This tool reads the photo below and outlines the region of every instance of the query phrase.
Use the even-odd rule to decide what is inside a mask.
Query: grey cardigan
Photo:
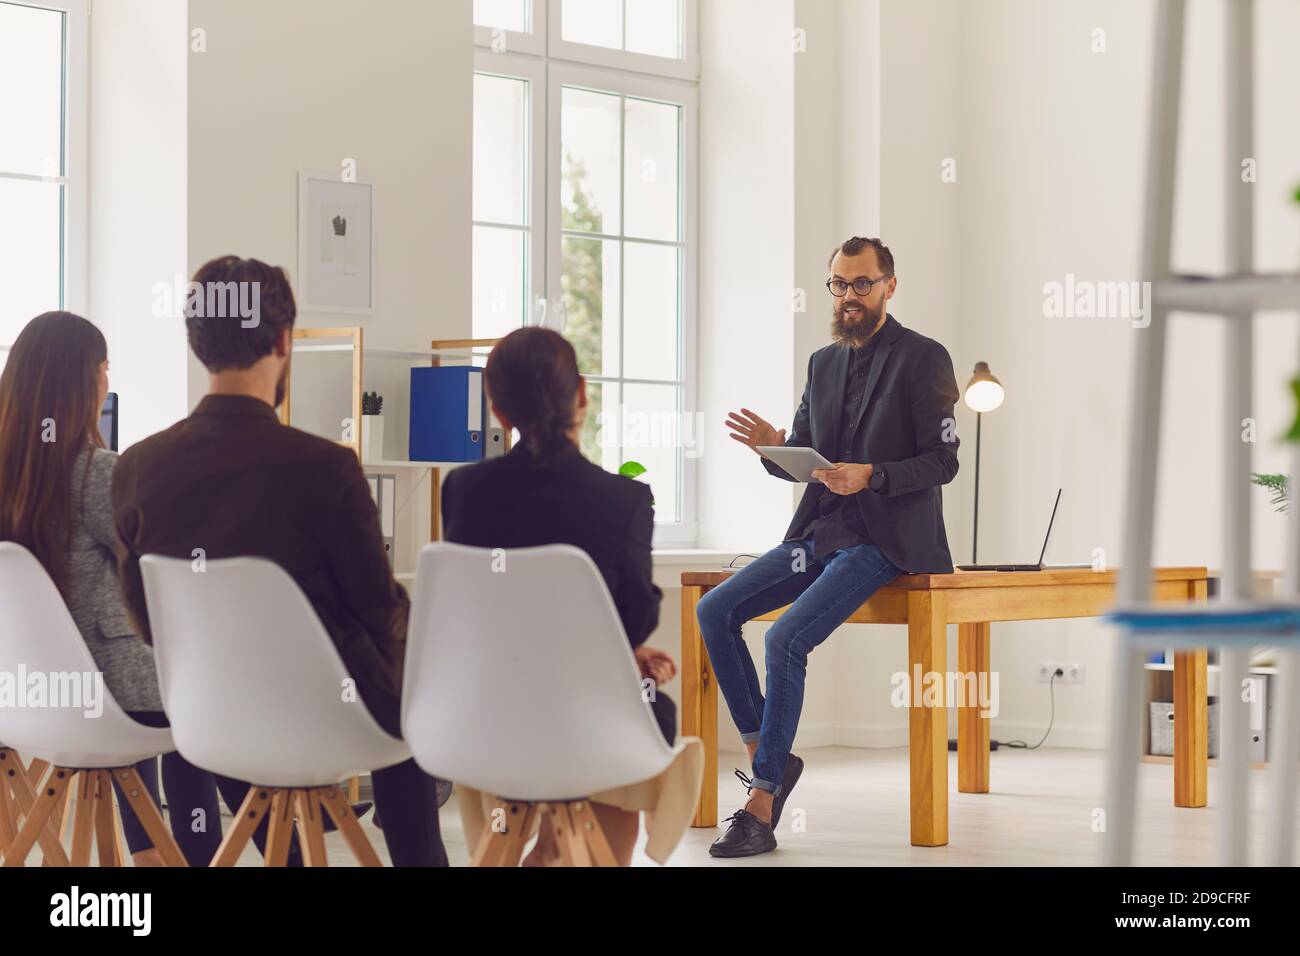
[[[117,570],[118,538],[113,517],[110,492],[112,477],[118,456],[110,451],[89,448],[77,461],[72,478],[72,538],[67,568],[66,603],[112,696],[126,711],[163,711],[152,649],[135,635],[124,605]],[[86,454],[91,455],[88,473],[86,469]]]

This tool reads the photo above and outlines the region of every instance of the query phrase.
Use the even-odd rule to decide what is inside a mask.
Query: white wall
[[[375,312],[362,317],[300,312],[301,327],[362,325],[369,345],[391,348],[427,348],[434,337],[461,337],[470,334],[470,193],[472,145],[472,37],[470,0],[392,0],[363,6],[349,0],[190,0],[190,27],[206,30],[207,53],[191,56],[189,99],[189,262],[192,269],[215,256],[232,252],[298,270],[297,178],[299,170],[338,175],[346,158],[356,160],[358,178],[374,182]],[[385,416],[393,412],[399,441],[405,434],[405,393],[386,394]],[[367,371],[367,388],[385,384],[378,359]],[[203,375],[191,380],[191,399],[202,393]],[[391,389],[401,383],[405,369],[389,372]]]
[[[898,287],[888,310],[903,324],[947,345],[960,374],[966,362],[955,345],[960,318],[958,286],[949,280],[959,263],[956,191],[940,182],[940,163],[957,152],[960,132],[956,104],[960,63],[957,0],[925,0],[909,3],[844,0],[840,29],[844,44],[838,80],[842,103],[840,158],[838,234],[880,236],[894,253]],[[907,712],[890,705],[891,676],[908,668],[905,626],[848,626],[836,638],[834,740],[841,745],[896,746],[906,740]],[[950,519],[949,538],[955,556],[961,552]],[[951,486],[944,489],[946,511],[952,515]],[[962,451],[963,468],[970,462],[967,446]]]
[[[772,479],[752,452],[730,439],[723,425],[728,412],[745,406],[778,423],[791,418],[794,272],[793,0],[711,0],[700,5],[701,35],[700,168],[699,399],[706,430],[699,471],[700,548],[758,549],[779,541],[789,519],[790,488]]]
[[[1111,566],[1119,565],[1134,349],[1140,331],[1124,320],[1043,318],[1043,284],[1072,274],[1097,281],[1137,280],[1154,4],[1111,0],[1084,5],[990,0],[960,7],[958,248],[955,338],[949,342],[962,382],[972,360],[987,359],[1008,390],[1006,405],[985,419],[980,536],[982,557],[1017,560],[1037,552],[1056,487],[1065,487],[1048,561],[1086,562],[1101,548]],[[1223,445],[1221,419],[1223,331],[1217,320],[1181,317],[1172,328],[1157,515],[1156,560],[1165,564],[1217,566],[1222,557],[1222,532],[1214,516],[1220,497]],[[1112,633],[1094,620],[994,625],[993,664],[1002,674],[1002,714],[994,723],[995,736],[1027,735],[1046,726],[1049,696],[1033,675],[1042,660],[1075,661],[1086,665],[1087,683],[1057,688],[1054,743],[1104,746]],[[1178,268],[1212,271],[1222,266],[1223,176],[1222,119],[1221,2],[1190,3],[1175,247]],[[1285,197],[1300,170],[1293,92],[1300,87],[1300,66],[1275,37],[1296,34],[1300,7],[1285,3],[1260,3],[1258,245],[1261,266],[1295,268],[1300,219]],[[1284,468],[1275,438],[1290,421],[1284,382],[1296,371],[1294,318],[1261,319],[1258,344],[1256,469]],[[946,500],[949,534],[958,556],[968,554],[973,448],[970,412],[963,412],[963,469]],[[1257,567],[1281,566],[1282,522],[1256,493]],[[1095,28],[1106,30],[1106,52],[1090,50]],[[932,216],[926,227],[947,227],[949,217]],[[926,196],[920,183],[910,186],[914,197]]]
[[[470,336],[473,15],[470,0],[396,0],[360,5],[350,0],[189,0],[190,28],[205,30],[207,52],[191,55],[189,93],[188,263],[191,273],[211,257],[232,253],[284,266],[295,279],[298,266],[298,172],[341,175],[344,160],[355,160],[357,179],[374,183],[374,312],[366,316],[313,312],[300,305],[298,327],[362,326],[367,348],[428,349],[432,339]],[[299,355],[294,363],[293,424],[336,439],[350,410],[346,397],[351,367],[346,356]],[[410,363],[369,355],[364,366],[364,387],[384,394],[386,458],[407,458]],[[428,528],[428,478],[422,472],[399,472],[397,497],[407,505],[399,525],[398,568],[409,570],[424,536],[403,529]],[[194,404],[206,389],[207,373],[191,360],[188,395]]]
[[[154,316],[154,286],[186,274],[186,141],[185,137],[187,44],[185,8],[171,0],[97,0],[90,22],[90,93],[89,318],[103,329],[109,344],[111,388],[121,396],[120,447],[125,447],[175,422],[187,413],[185,332],[182,320]]]

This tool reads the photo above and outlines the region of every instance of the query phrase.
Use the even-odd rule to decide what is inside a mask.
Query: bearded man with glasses
[[[880,239],[853,237],[832,254],[827,289],[833,298],[832,343],[811,355],[806,385],[790,436],[747,408],[729,414],[731,437],[756,451],[768,473],[788,481],[797,480],[757,450],[762,446],[812,447],[835,466],[814,471],[783,542],[704,595],[698,606],[699,627],[721,690],[749,753],[752,776],[735,771],[749,792],[745,806],[728,818],[729,828],[709,849],[713,857],[748,857],[776,849],[775,833],[788,795],[801,775],[804,761],[790,753],[802,708],[807,656],[874,593],[902,573],[949,573],[953,570],[943,518],[941,489],[958,471],[954,408],[959,392],[948,352],[941,344],[899,324],[886,308],[897,287],[892,253]],[[766,697],[760,687],[755,666],[741,635],[743,623],[790,604],[766,632]]]

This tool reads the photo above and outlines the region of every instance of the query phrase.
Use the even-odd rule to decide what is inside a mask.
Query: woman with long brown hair
[[[62,311],[44,313],[29,322],[15,341],[0,379],[0,539],[23,545],[37,558],[58,588],[109,690],[118,704],[139,723],[166,727],[152,652],[136,635],[123,605],[116,567],[117,536],[112,517],[110,489],[117,456],[105,448],[98,421],[108,390],[107,344],[100,330],[84,318]],[[211,821],[219,821],[213,777],[173,753],[163,756],[163,778],[171,805],[172,830],[191,865],[205,865],[220,844],[220,826],[211,833],[192,833],[189,814],[179,808],[203,808]],[[127,842],[137,866],[163,865],[160,856],[124,799],[119,799]],[[158,797],[156,760],[137,765],[156,802]]]

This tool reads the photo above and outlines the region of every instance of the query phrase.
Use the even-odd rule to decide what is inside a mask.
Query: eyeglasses
[[[861,277],[854,279],[851,283],[841,279],[833,278],[827,280],[826,286],[832,295],[843,298],[851,287],[858,296],[868,296],[875,285],[894,277],[890,274],[876,279]]]

